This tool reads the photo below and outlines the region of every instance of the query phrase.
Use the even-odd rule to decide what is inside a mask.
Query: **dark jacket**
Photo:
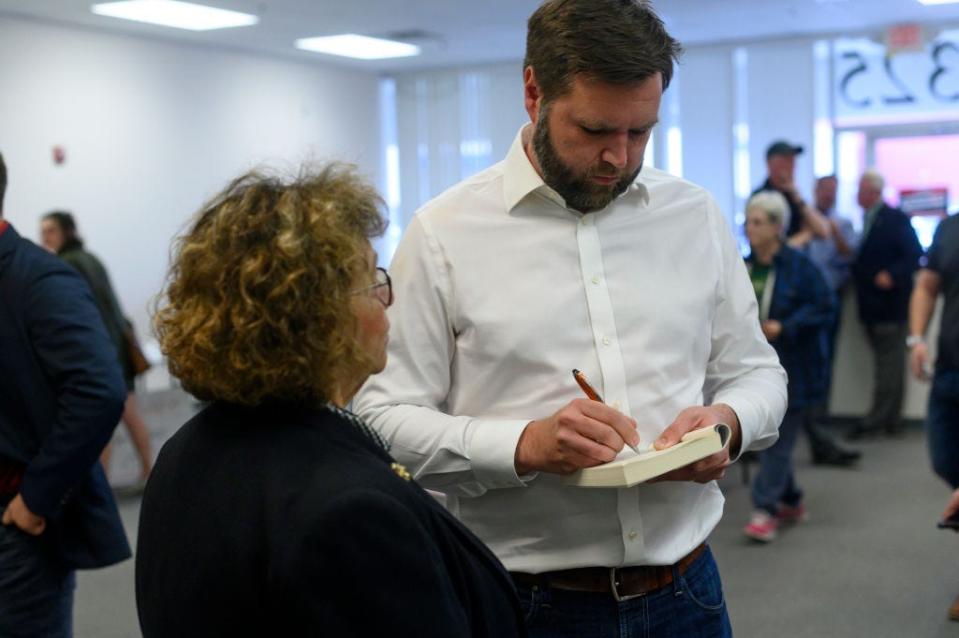
[[[83,568],[107,566],[131,555],[113,497],[98,460],[121,415],[126,394],[113,347],[106,334],[88,286],[72,268],[8,228],[0,237],[0,436],[0,463],[26,466],[20,492],[31,511],[48,519],[47,536],[69,567]]]
[[[77,270],[89,286],[109,337],[116,350],[122,373],[128,390],[132,392],[134,375],[130,358],[126,336],[127,327],[125,318],[106,269],[97,257],[84,249],[80,244],[59,253],[59,257]]]
[[[415,483],[403,479],[391,467],[392,459],[350,422],[329,410],[288,407],[247,408],[215,402],[187,423],[164,445],[146,488],[142,505],[136,561],[136,584],[139,618],[145,638],[231,636],[363,636],[432,637],[525,635],[523,619],[511,580],[489,550]]]
[[[902,323],[907,321],[909,300],[913,286],[913,276],[919,265],[922,249],[908,217],[901,211],[883,204],[877,212],[873,225],[861,243],[857,256],[851,267],[856,287],[859,314],[863,323],[869,325],[880,323]],[[896,285],[889,291],[878,289],[874,283],[875,274],[883,270],[889,271]]]
[[[832,320],[835,311],[834,296],[817,266],[804,255],[784,244],[773,259],[774,285],[768,318],[782,323],[782,333],[772,343],[788,376],[788,409],[805,407],[825,401],[828,389],[826,328]],[[746,260],[749,265],[755,260],[751,254]]]

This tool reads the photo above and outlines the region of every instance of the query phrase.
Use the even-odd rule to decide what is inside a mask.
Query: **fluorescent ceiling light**
[[[258,16],[175,0],[129,0],[125,1],[96,4],[91,7],[93,13],[106,16],[196,31],[201,31],[251,25],[258,23]]]
[[[352,34],[296,39],[295,46],[300,49],[341,56],[367,60],[404,57],[419,55],[420,50],[418,46],[406,43]]]
[[[951,4],[959,2],[959,0],[919,0],[919,2],[925,5],[936,5]]]

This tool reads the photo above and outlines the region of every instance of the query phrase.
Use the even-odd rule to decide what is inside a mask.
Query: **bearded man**
[[[396,459],[409,467],[423,486],[446,494],[449,509],[490,546],[508,568],[520,594],[531,636],[604,635],[623,624],[649,635],[726,636],[731,633],[717,568],[705,541],[722,515],[724,499],[715,481],[742,451],[772,445],[786,407],[785,374],[759,328],[756,299],[732,234],[713,198],[702,188],[641,164],[679,48],[645,0],[548,0],[530,17],[524,71],[524,102],[531,121],[520,130],[505,159],[425,204],[408,227],[390,269],[396,291],[388,367],[362,390],[354,407],[391,443]],[[733,429],[730,449],[673,472],[660,481],[625,489],[582,489],[563,486],[562,475],[634,454],[626,445],[663,448],[676,443],[684,433],[722,421]],[[604,397],[605,403],[584,398],[570,373],[580,368]]]

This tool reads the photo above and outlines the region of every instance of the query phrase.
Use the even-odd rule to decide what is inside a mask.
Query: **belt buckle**
[[[622,602],[634,599],[645,595],[645,592],[631,595],[621,595],[618,590],[619,583],[616,578],[616,574],[618,567],[609,567],[610,585],[611,591],[614,598],[617,602]]]

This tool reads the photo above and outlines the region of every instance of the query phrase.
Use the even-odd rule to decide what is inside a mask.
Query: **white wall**
[[[244,54],[225,50],[136,38],[15,19],[0,18],[0,151],[4,154],[10,179],[4,214],[26,237],[37,238],[39,216],[55,207],[73,211],[89,248],[106,262],[121,301],[142,335],[149,334],[148,303],[161,287],[167,265],[170,241],[202,203],[242,171],[261,164],[294,170],[304,160],[342,159],[358,164],[362,172],[380,184],[378,77],[368,73]],[[62,167],[52,164],[51,147],[57,144],[65,146],[68,160]]]
[[[713,194],[723,211],[730,215],[734,204],[733,148],[734,97],[733,93],[732,48],[727,46],[689,48],[682,58],[677,72],[681,77],[679,84],[667,91],[679,90],[680,120],[677,124],[682,128],[683,150],[683,177],[703,186]],[[666,162],[660,162],[660,166],[666,167]]]
[[[522,63],[512,63],[396,75],[397,144],[400,150],[399,163],[400,185],[400,220],[405,225],[420,206],[457,182],[502,159],[508,150],[521,126],[529,121],[523,102]]]
[[[748,61],[750,182],[755,188],[766,178],[765,150],[772,141],[783,139],[804,146],[804,153],[797,158],[795,178],[797,186],[806,198],[812,197],[813,169],[814,90],[812,39],[799,39],[751,44],[747,47]]]

